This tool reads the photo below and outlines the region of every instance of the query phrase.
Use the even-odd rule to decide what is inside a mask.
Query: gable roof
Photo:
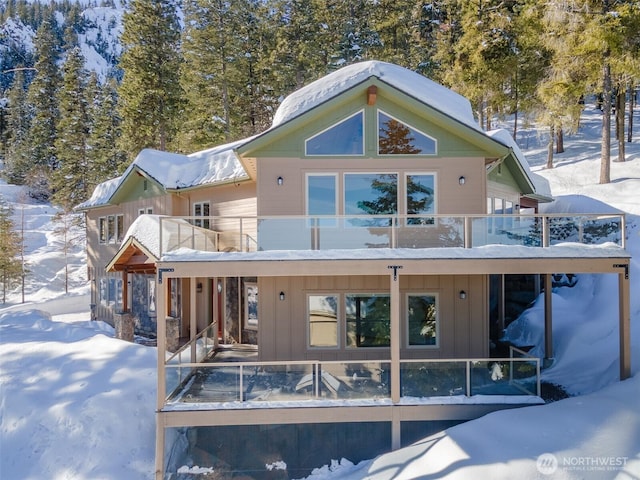
[[[514,173],[519,181],[522,193],[526,196],[544,202],[549,202],[553,200],[549,183],[547,179],[539,175],[535,174],[531,171],[529,163],[510,133],[504,129],[497,129],[486,132],[487,135],[505,145],[511,150],[511,157],[516,168]]]
[[[244,141],[231,143],[187,155],[166,152],[153,149],[143,149],[120,177],[99,184],[95,189],[90,199],[77,206],[76,210],[83,210],[108,205],[117,198],[119,192],[126,183],[137,173],[154,181],[166,191],[185,189],[249,179],[233,148]]]
[[[276,127],[339,95],[345,91],[365,81],[371,77],[377,77],[382,81],[476,130],[481,130],[473,115],[471,105],[468,99],[420,74],[397,65],[379,61],[366,61],[346,66],[313,82],[286,97],[275,113],[271,128]]]

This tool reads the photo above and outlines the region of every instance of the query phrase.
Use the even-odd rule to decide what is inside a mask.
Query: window
[[[308,307],[309,347],[338,347],[338,295],[314,295],[308,295]]]
[[[122,279],[103,277],[99,279],[99,303],[103,306],[120,308],[121,310],[123,306],[123,298],[122,294],[123,290],[123,283]]]
[[[406,213],[410,215],[431,214],[435,213],[435,197],[434,193],[435,187],[435,176],[432,174],[406,174]],[[414,217],[407,219],[407,225],[425,225],[434,223],[434,217]]]
[[[319,216],[326,215],[335,216],[337,213],[337,198],[336,176],[332,174],[328,175],[307,175],[307,215],[312,216]],[[325,226],[335,226],[335,220],[331,219],[327,219],[318,221],[318,225]]]
[[[381,111],[378,111],[378,153],[382,155],[432,155],[436,153],[436,140],[406,124]]]
[[[386,294],[346,294],[345,299],[346,327],[346,345],[351,348],[372,347],[388,347],[390,343],[390,296]]]
[[[153,213],[153,209],[150,207],[146,208],[142,208],[138,210],[138,215],[151,214]]]
[[[429,294],[407,294],[407,316],[408,346],[438,346],[437,300],[435,295]]]
[[[258,287],[256,283],[248,282],[245,285],[245,314],[244,323],[246,329],[258,329]]]
[[[344,175],[344,209],[345,215],[394,215],[398,212],[397,191],[398,175],[394,173],[371,173],[353,174],[349,173]],[[354,219],[349,223],[359,226],[389,226],[390,219],[374,219],[370,220]]]
[[[122,241],[124,237],[124,216],[122,215],[117,215],[116,218],[116,240],[118,243],[122,242]]]
[[[181,278],[169,278],[169,295],[170,299],[169,306],[169,316],[175,318],[179,318],[181,315]]]
[[[105,217],[100,217],[99,220],[99,242],[103,244],[107,242],[107,218]]]
[[[210,217],[210,202],[197,202],[193,204],[193,216]],[[210,219],[206,218],[208,219],[196,220],[194,222],[194,226],[201,227],[206,229],[210,229]]]
[[[309,138],[305,142],[305,154],[311,156],[336,155],[363,155],[364,151],[364,112],[360,111],[350,117]]]
[[[99,218],[99,243],[120,243],[124,237],[124,215],[110,215],[108,216]]]

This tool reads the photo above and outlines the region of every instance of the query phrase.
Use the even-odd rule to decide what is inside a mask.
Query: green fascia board
[[[166,190],[158,181],[149,176],[141,169],[134,165],[120,183],[120,184],[109,200],[109,204],[113,205],[136,200],[155,197],[166,194]],[[145,180],[147,181],[147,190],[143,189]]]
[[[450,116],[411,96],[374,76],[342,92],[332,98],[281,124],[264,132],[237,148],[237,152],[240,156],[253,158],[281,156],[288,157],[304,157],[304,139],[362,109],[365,109],[365,122],[375,119],[373,112],[379,108],[408,121],[412,126],[421,130],[425,129],[425,124],[431,124],[442,132],[447,132],[449,136],[466,145],[458,150],[446,149],[445,156],[483,156],[493,158],[502,158],[510,152],[508,147],[486,135],[483,131],[474,129]],[[369,86],[377,86],[377,104],[369,107],[366,103],[366,93]],[[437,138],[438,142],[443,143],[440,138],[426,130],[426,133]],[[437,156],[443,156],[440,152]]]
[[[503,162],[511,174],[520,192],[525,195],[535,193],[535,187],[527,174],[511,149],[509,154],[504,158]]]

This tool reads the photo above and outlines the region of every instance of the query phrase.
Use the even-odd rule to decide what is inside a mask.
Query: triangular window
[[[378,153],[381,155],[432,155],[436,153],[436,140],[408,125],[381,111],[378,111]]]
[[[305,141],[305,149],[306,155],[311,156],[346,155],[363,155],[364,151],[364,128],[363,111],[360,111],[310,138]]]

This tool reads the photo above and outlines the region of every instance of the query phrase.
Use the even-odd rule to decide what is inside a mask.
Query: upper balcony
[[[288,250],[342,250],[388,248],[393,249],[456,248],[472,248],[493,245],[513,245],[529,247],[551,247],[563,244],[593,245],[610,244],[625,249],[625,218],[623,214],[542,214],[538,215],[403,215],[323,216],[204,217],[160,217],[160,256],[183,249],[211,252],[246,252]]]

